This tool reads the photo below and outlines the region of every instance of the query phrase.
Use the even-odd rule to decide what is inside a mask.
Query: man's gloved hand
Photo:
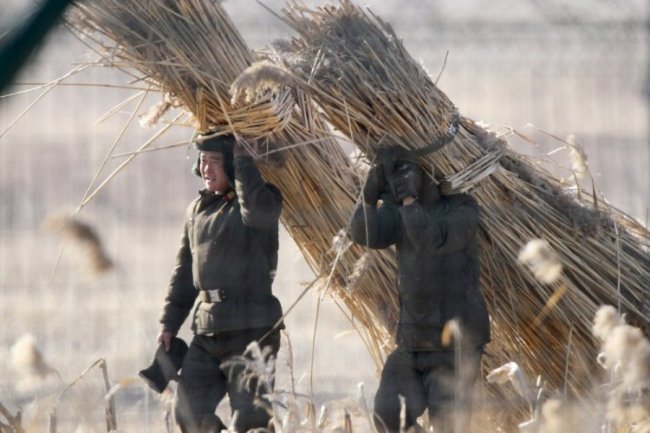
[[[263,149],[260,141],[256,139],[249,138],[244,142],[238,140],[233,148],[233,156],[234,158],[250,156],[256,159],[261,155]]]
[[[250,153],[251,147],[248,143],[244,144],[238,141],[237,141],[233,148],[233,157],[236,158],[244,156],[252,156],[252,155],[251,151]]]
[[[382,165],[377,164],[372,166],[368,173],[363,190],[363,199],[365,203],[374,206],[376,205],[381,193],[386,190],[386,180]]]
[[[420,193],[423,176],[423,171],[416,162],[400,160],[390,164],[390,167],[385,169],[386,177],[392,193],[395,199],[398,203],[402,203],[405,198],[410,197],[417,198]]]

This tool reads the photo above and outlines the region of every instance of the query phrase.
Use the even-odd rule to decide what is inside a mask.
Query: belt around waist
[[[265,292],[260,291],[254,292],[245,291],[235,293],[227,291],[223,289],[214,289],[210,290],[199,290],[199,299],[203,302],[209,303],[213,303],[222,302],[226,300],[238,298],[243,298],[247,297],[252,298],[258,297],[259,298],[267,297],[272,295],[271,291]]]

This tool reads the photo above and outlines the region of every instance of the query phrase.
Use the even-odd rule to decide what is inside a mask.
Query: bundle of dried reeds
[[[483,289],[487,297],[494,328],[493,341],[489,347],[488,368],[514,359],[529,374],[542,375],[553,388],[579,392],[588,388],[592,374],[595,345],[590,329],[590,319],[601,304],[617,305],[647,328],[647,309],[650,305],[650,261],[647,250],[648,232],[639,224],[616,209],[583,194],[581,199],[564,191],[561,182],[530,159],[514,152],[507,143],[469,119],[461,117],[458,130],[454,129],[455,107],[416,61],[412,59],[390,27],[376,16],[357,7],[348,0],[341,0],[340,5],[311,9],[294,2],[284,10],[284,20],[300,34],[282,47],[288,51],[285,62],[298,77],[303,88],[323,109],[329,122],[353,140],[372,159],[383,147],[398,146],[407,149],[439,149],[421,157],[422,165],[430,169],[429,175],[444,176],[443,193],[469,189],[482,206],[480,238]],[[530,239],[544,239],[558,257],[565,271],[553,282],[539,282],[529,270],[517,263],[518,252]]]
[[[317,111],[289,84],[294,79],[279,67],[267,63],[252,65],[256,59],[218,1],[206,0],[163,1],[159,0],[94,0],[78,3],[73,25],[101,56],[98,63],[121,68],[165,95],[166,106],[179,108],[192,114],[185,125],[203,131],[214,128],[224,132],[233,132],[244,138],[261,139],[267,146],[259,157],[260,167],[267,180],[280,188],[284,196],[283,223],[312,268],[347,305],[375,361],[380,365],[386,350],[392,346],[391,331],[397,319],[397,299],[395,291],[395,261],[390,252],[368,252],[347,242],[333,244],[333,239],[346,227],[360,187],[360,181],[348,158]],[[275,158],[273,165],[263,163]]]
[[[93,39],[103,51],[105,63],[123,68],[167,95],[174,105],[190,112],[196,122],[187,125],[203,130],[216,126],[247,137],[268,139],[270,155],[282,153],[285,158],[281,166],[262,166],[267,179],[280,187],[286,196],[283,222],[316,273],[327,278],[362,326],[370,351],[380,360],[382,349],[391,349],[390,337],[398,315],[394,261],[390,252],[368,253],[347,243],[332,249],[332,239],[347,223],[360,187],[357,175],[316,110],[305,99],[305,94],[318,102],[333,125],[347,135],[372,158],[380,147],[397,145],[408,149],[441,148],[423,159],[423,164],[446,178],[445,192],[470,188],[483,207],[481,237],[483,274],[482,278],[494,324],[494,341],[489,349],[488,369],[514,359],[528,374],[541,374],[552,386],[581,391],[588,385],[595,348],[588,322],[600,303],[612,303],[640,316],[639,306],[647,302],[649,272],[642,237],[648,233],[615,209],[582,202],[563,193],[560,182],[470,120],[462,117],[456,133],[456,108],[406,52],[388,26],[345,1],[337,8],[309,10],[293,5],[285,18],[302,36],[292,42],[291,85],[297,84],[304,93],[294,91],[280,72],[271,65],[253,67],[236,83],[234,107],[230,105],[230,85],[256,60],[218,2],[205,0],[143,1],[96,0],[79,5],[83,22],[106,37]],[[521,247],[532,238],[544,238],[556,252],[565,270],[556,283],[541,284],[515,260]],[[275,103],[280,100],[287,102],[280,110]]]

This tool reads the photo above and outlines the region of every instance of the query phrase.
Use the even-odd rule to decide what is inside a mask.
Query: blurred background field
[[[106,358],[112,380],[128,378],[149,362],[158,330],[157,319],[178,243],[184,209],[202,185],[189,171],[195,155],[185,146],[138,156],[83,208],[78,217],[95,228],[116,268],[98,279],[88,272],[88,256],[69,242],[62,251],[62,238],[42,227],[49,215],[76,210],[104,157],[135,108],[134,102],[103,122],[97,120],[135,92],[115,87],[127,85],[131,79],[118,71],[94,68],[72,75],[50,91],[45,88],[0,99],[0,364],[0,403],[28,408],[34,392],[20,387],[10,362],[10,348],[23,334],[33,334],[48,363],[59,371],[66,385],[98,358]],[[505,0],[497,3],[477,0],[376,1],[364,2],[393,26],[413,56],[420,59],[435,78],[442,69],[438,84],[466,116],[491,123],[504,132],[509,126],[534,140],[536,146],[514,136],[510,143],[522,152],[541,156],[564,144],[540,131],[566,139],[570,134],[584,148],[597,185],[609,202],[647,225],[650,197],[649,76],[650,5],[646,0],[614,1],[569,1]],[[337,305],[325,297],[317,329],[313,383],[316,402],[358,395],[357,383],[364,381],[368,398],[377,386],[377,368]],[[52,33],[35,57],[5,94],[23,91],[63,76],[78,65],[95,60],[81,42],[63,28]],[[311,351],[317,293],[310,293],[286,319],[293,350],[293,372],[299,392],[309,393]],[[225,6],[251,47],[260,47],[290,33],[282,23],[253,0],[226,1]],[[290,238],[284,233],[281,244],[281,261],[274,290],[287,310],[313,276]],[[143,422],[154,431],[160,428],[160,403],[138,382],[117,393],[118,415],[125,424]],[[0,4],[0,33],[8,30],[34,7],[27,0],[6,0]],[[134,123],[115,152],[131,153],[157,132]],[[76,391],[101,417],[101,396],[102,384],[89,382]],[[278,388],[290,389],[289,354],[285,343],[279,366]],[[190,139],[191,131],[179,129],[153,145],[162,146]],[[113,158],[100,174],[100,182],[125,159]],[[144,115],[161,97],[152,94],[137,112]],[[560,150],[551,157],[570,167],[568,152]],[[280,0],[262,1],[276,11],[283,6]],[[77,419],[87,411],[70,409],[69,419]],[[13,123],[28,106],[30,111]],[[182,334],[190,338],[187,323]]]

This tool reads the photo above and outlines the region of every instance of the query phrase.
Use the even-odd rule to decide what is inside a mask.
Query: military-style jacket
[[[479,287],[480,268],[476,237],[479,218],[479,207],[471,196],[464,194],[442,196],[438,201],[424,205],[417,202],[409,206],[398,206],[389,198],[379,207],[361,204],[355,211],[351,224],[351,236],[354,241],[372,248],[381,249],[395,244],[397,253],[400,314],[397,332],[397,347],[407,350],[446,350],[454,347],[444,347],[441,342],[443,328],[448,321],[457,318],[462,334],[461,344],[467,347],[485,344],[490,340],[489,318],[484,300]]]
[[[183,233],[160,321],[165,331],[176,333],[191,311],[200,290],[219,290],[225,298],[220,302],[198,302],[194,311],[192,328],[196,334],[211,334],[220,332],[270,326],[274,325],[282,316],[281,305],[271,290],[278,259],[278,223],[282,205],[282,196],[277,188],[264,182],[251,157],[240,157],[235,159],[235,194],[216,194],[203,189],[187,209]]]

